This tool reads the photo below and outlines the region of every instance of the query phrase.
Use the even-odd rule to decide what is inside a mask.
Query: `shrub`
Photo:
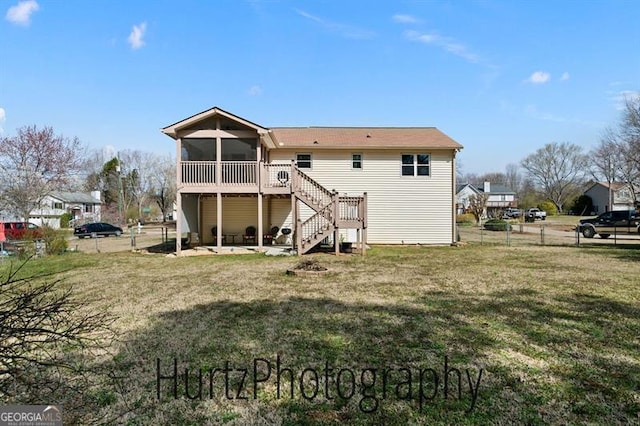
[[[553,202],[547,200],[539,204],[538,207],[539,209],[544,211],[550,216],[556,215],[559,213],[558,212],[557,208]]]
[[[72,219],[73,218],[71,214],[69,213],[63,213],[60,217],[60,228],[67,228],[69,227],[69,223]]]
[[[491,219],[484,223],[484,227],[486,230],[497,231],[506,231],[507,229],[511,230],[512,228],[511,224],[507,221],[502,219]]]
[[[456,217],[456,222],[457,224],[466,225],[472,225],[476,223],[476,220],[474,215],[470,213],[466,213],[464,214],[458,214]]]
[[[45,247],[45,251],[47,255],[58,255],[62,254],[67,250],[68,246],[68,242],[63,232],[54,229],[50,227],[44,227],[43,230],[42,240],[43,240]]]

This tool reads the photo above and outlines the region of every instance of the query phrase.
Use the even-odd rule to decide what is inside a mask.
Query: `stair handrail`
[[[293,175],[292,184],[292,191],[304,194],[312,200],[319,204],[320,208],[330,204],[333,199],[333,193],[309,176],[300,170],[295,163],[295,160],[292,160],[292,169]]]
[[[334,223],[334,205],[329,204],[300,224],[300,234],[303,241],[312,239],[314,237],[318,234],[320,230],[326,230],[328,224],[328,227],[332,227]]]

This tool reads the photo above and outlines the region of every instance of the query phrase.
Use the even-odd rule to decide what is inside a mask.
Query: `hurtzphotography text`
[[[182,367],[176,358],[164,364],[160,358],[156,358],[156,390],[158,401],[164,398],[211,399],[246,400],[259,398],[261,394],[272,393],[277,400],[282,398],[312,400],[322,399],[329,401],[338,398],[343,400],[358,399],[358,408],[365,413],[373,413],[378,410],[382,401],[391,399],[415,402],[420,411],[439,398],[446,400],[468,401],[467,413],[474,409],[478,398],[483,369],[458,368],[451,365],[448,356],[443,356],[442,366],[422,368],[411,366],[348,368],[338,368],[327,361],[303,368],[284,365],[278,354],[275,359],[255,358],[249,363],[241,364],[226,360],[213,367],[195,368]]]

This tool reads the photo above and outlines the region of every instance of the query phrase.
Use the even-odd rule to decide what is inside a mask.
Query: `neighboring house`
[[[635,188],[636,197],[634,197],[632,186],[628,184],[620,183],[611,183],[611,192],[609,189],[609,182],[594,182],[583,194],[591,197],[593,204],[593,212],[586,212],[586,214],[593,213],[598,214],[612,210],[629,210],[635,208],[637,198],[640,197],[640,188]],[[610,192],[612,199],[610,201]]]
[[[273,241],[294,245],[299,253],[305,253],[322,241],[334,244],[343,239],[352,243],[411,244],[449,244],[455,242],[455,156],[462,146],[435,128],[367,128],[337,127],[266,128],[215,107],[163,128],[162,132],[176,140],[177,158],[177,236],[190,233],[192,242],[197,238],[200,244],[220,246],[224,243],[253,242],[261,249],[264,235],[279,227]],[[247,235],[247,227],[256,227],[256,238]],[[177,253],[181,251],[181,238],[177,238]],[[293,231],[283,235],[282,229]]]
[[[515,192],[503,184],[493,184],[489,182],[485,182],[481,185],[473,185],[468,183],[462,184],[458,184],[456,190],[457,207],[456,209],[458,214],[467,212],[469,208],[469,197],[476,194],[487,193],[488,197],[486,206],[485,215],[490,216],[495,216],[501,211],[509,207],[517,207],[517,201]]]
[[[40,226],[46,225],[56,229],[60,227],[60,217],[65,213],[71,214],[72,221],[76,223],[80,223],[100,221],[101,211],[100,191],[92,191],[91,193],[75,192],[53,192],[44,197],[39,208],[31,212],[29,221]]]

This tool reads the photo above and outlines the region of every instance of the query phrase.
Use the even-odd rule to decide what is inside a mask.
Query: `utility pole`
[[[118,181],[118,216],[120,224],[124,224],[125,220],[124,219],[124,200],[123,191],[122,178],[121,173],[122,175],[122,170],[120,161],[119,152],[118,151],[117,158],[117,162],[116,169]]]

